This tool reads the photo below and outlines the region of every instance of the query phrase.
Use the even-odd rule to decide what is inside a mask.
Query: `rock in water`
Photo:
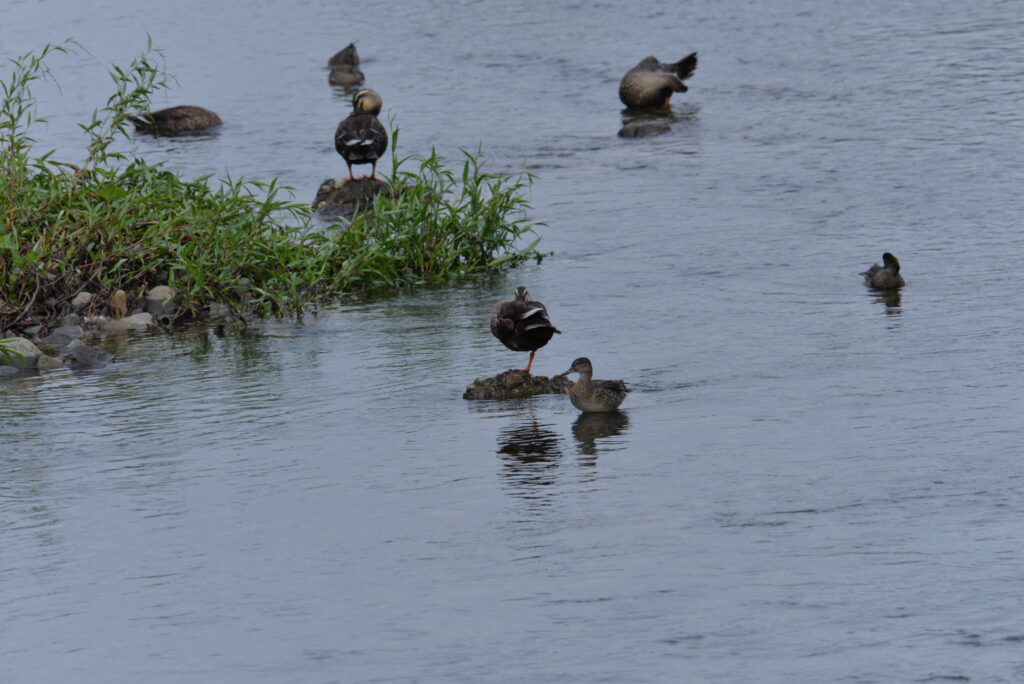
[[[111,355],[105,350],[99,347],[88,345],[76,346],[71,352],[69,362],[72,368],[79,369],[95,369],[104,367],[112,361]]]
[[[330,179],[325,180],[318,189],[312,207],[322,218],[333,218],[337,217],[350,218],[358,211],[368,207],[372,202],[374,196],[387,190],[389,186],[385,182],[366,178],[350,181],[343,179],[338,180]]]
[[[145,311],[150,314],[157,317],[162,316],[173,316],[177,308],[175,300],[176,293],[174,289],[165,285],[159,285],[150,289],[145,296]]]
[[[467,400],[490,399],[515,399],[535,396],[541,394],[565,394],[573,387],[573,382],[564,376],[557,376],[549,378],[545,376],[535,376],[519,369],[511,369],[492,377],[475,379],[466,389],[462,397]]]
[[[38,348],[30,341],[20,337],[4,339],[2,347],[7,350],[7,353],[0,361],[6,365],[25,370],[36,368],[39,357],[43,355],[42,351]]]

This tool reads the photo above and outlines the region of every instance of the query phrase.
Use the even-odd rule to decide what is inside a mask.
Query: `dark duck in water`
[[[495,305],[490,318],[491,333],[512,351],[530,351],[530,359],[523,371],[529,372],[537,349],[545,346],[555,333],[561,333],[549,320],[546,308],[542,303],[530,300],[530,296],[526,287],[518,286],[512,299],[500,301]]]
[[[388,144],[388,133],[377,117],[382,107],[382,98],[375,90],[363,89],[354,94],[353,101],[353,112],[338,124],[335,135],[335,146],[337,151],[344,159],[348,167],[349,175],[347,180],[355,180],[352,171],[353,164],[372,164],[370,179],[377,180],[375,173],[376,164],[382,154],[386,151]]]
[[[328,81],[333,85],[352,86],[362,83],[365,77],[363,73],[359,68],[360,59],[354,43],[350,44],[330,58],[327,65],[332,68]]]
[[[886,252],[883,256],[883,266],[875,263],[866,271],[862,273],[866,285],[872,288],[890,290],[899,288],[905,285],[905,280],[900,274],[900,264],[898,260],[893,254]]]
[[[684,82],[693,74],[697,66],[697,53],[694,52],[675,63],[663,63],[653,56],[648,56],[627,72],[620,83],[619,94],[621,100],[628,108],[645,109],[661,107],[668,108],[670,98],[673,92],[686,92],[688,88]]]
[[[142,113],[128,118],[135,127],[137,131],[162,135],[167,135],[200,130],[222,125],[222,120],[215,112],[201,107],[189,105],[182,105],[151,112]]]

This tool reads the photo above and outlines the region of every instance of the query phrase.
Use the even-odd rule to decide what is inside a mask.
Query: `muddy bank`
[[[475,379],[465,390],[463,398],[469,400],[494,399],[502,400],[524,398],[544,394],[566,394],[572,387],[574,382],[563,376],[535,376],[519,369],[510,369],[495,376]]]

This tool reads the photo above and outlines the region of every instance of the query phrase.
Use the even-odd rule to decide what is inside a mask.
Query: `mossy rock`
[[[327,179],[323,181],[317,191],[312,207],[321,218],[351,218],[356,212],[369,207],[375,196],[390,189],[388,184],[382,181],[366,178],[353,180],[339,179]]]
[[[519,369],[510,369],[495,376],[475,379],[465,390],[463,398],[468,400],[491,399],[505,400],[530,397],[542,394],[565,394],[571,389],[574,383],[564,376],[555,376],[550,378],[545,376],[535,376]]]

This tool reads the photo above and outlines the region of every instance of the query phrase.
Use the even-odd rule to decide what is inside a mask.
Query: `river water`
[[[106,62],[126,63],[152,34],[179,86],[155,104],[202,104],[219,112],[226,124],[212,137],[137,140],[138,152],[190,175],[277,176],[307,202],[322,179],[345,171],[331,138],[350,96],[327,85],[326,58],[356,39],[369,85],[381,92],[407,155],[482,146],[497,172],[528,168],[538,176],[531,195],[548,259],[503,275],[344,306],[303,322],[272,321],[219,338],[206,329],[138,335],[112,343],[117,365],[94,373],[54,372],[0,383],[0,680],[7,682],[1008,682],[1024,680],[1024,375],[1020,264],[1024,258],[1024,10],[1018,1],[685,3],[371,2],[143,3],[6,1],[0,29],[0,56],[10,57],[71,35],[90,51],[51,62],[62,92],[40,84],[40,145],[71,161],[84,155],[78,124],[107,97]],[[600,377],[626,379],[634,389],[619,416],[582,418],[563,396],[511,402],[467,402],[460,395],[469,380],[526,363],[490,337],[489,308],[520,284],[547,305],[562,334],[538,353],[535,371],[551,375],[586,354]],[[672,131],[659,138],[621,141],[617,80],[647,53],[672,61],[695,49],[702,59],[688,93],[673,97]],[[899,255],[908,284],[898,302],[865,291],[857,274],[887,250]]]

